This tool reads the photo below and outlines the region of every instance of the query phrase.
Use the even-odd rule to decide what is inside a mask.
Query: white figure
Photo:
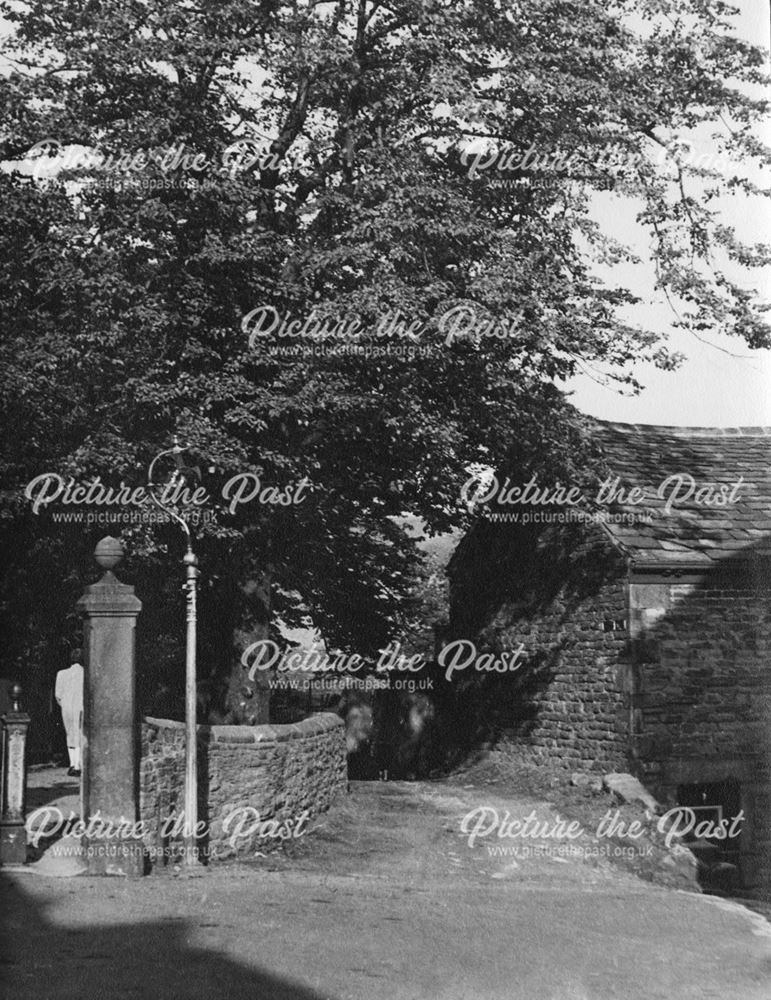
[[[55,686],[55,696],[61,710],[66,735],[70,766],[68,776],[79,776],[81,769],[81,750],[83,703],[84,671],[81,650],[75,650],[71,655],[71,666],[57,674]]]

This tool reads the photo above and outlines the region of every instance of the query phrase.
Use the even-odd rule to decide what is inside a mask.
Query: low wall
[[[309,821],[325,810],[346,787],[347,775],[344,721],[334,713],[320,713],[293,725],[233,726],[198,726],[198,808],[204,834],[198,841],[203,854],[216,859],[274,849],[290,838],[303,835]],[[146,717],[141,729],[140,815],[146,835],[145,843],[152,864],[174,855],[181,843],[184,796],[184,723]]]

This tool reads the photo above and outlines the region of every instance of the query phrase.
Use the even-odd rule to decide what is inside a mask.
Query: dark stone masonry
[[[344,722],[334,713],[321,713],[291,725],[235,726],[198,726],[199,819],[204,821],[209,834],[199,842],[205,856],[218,859],[277,849],[293,832],[303,836],[309,822],[327,809],[346,788],[347,774]],[[142,724],[140,778],[140,817],[147,832],[145,843],[151,862],[172,856],[181,842],[181,823],[173,820],[183,814],[184,778],[184,723],[148,718]]]
[[[608,466],[624,487],[638,486],[646,496],[644,504],[608,503],[603,517],[569,523],[555,519],[527,528],[481,520],[460,545],[450,567],[452,594],[450,636],[473,639],[479,649],[499,652],[523,646],[523,665],[495,704],[497,730],[534,757],[577,772],[631,771],[642,780],[664,806],[690,807],[697,819],[727,820],[742,813],[740,836],[702,845],[736,870],[744,893],[771,896],[771,447],[771,432],[763,428],[727,429],[642,427],[597,423]],[[678,474],[731,489],[741,480],[732,503],[706,505],[685,496],[690,480],[684,479],[681,502],[667,505],[657,486]]]

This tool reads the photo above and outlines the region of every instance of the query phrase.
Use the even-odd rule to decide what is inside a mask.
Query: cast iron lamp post
[[[164,485],[164,494],[169,486],[175,486],[183,480],[181,455],[183,451],[175,434],[173,447],[161,452],[153,459],[148,470],[148,485],[150,494],[157,506],[179,524],[185,533],[187,546],[183,561],[186,568],[186,627],[185,760],[184,820],[183,831],[185,846],[185,863],[190,866],[198,863],[197,846],[198,821],[197,798],[197,690],[196,677],[197,669],[196,652],[197,630],[197,594],[198,562],[192,546],[192,534],[186,520],[159,499],[154,492],[153,471],[158,460],[167,455],[173,455],[176,468],[169,482]]]

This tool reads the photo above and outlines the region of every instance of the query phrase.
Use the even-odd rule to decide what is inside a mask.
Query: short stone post
[[[144,875],[144,851],[142,839],[130,834],[137,831],[138,809],[138,731],[135,704],[135,623],[142,606],[131,586],[120,583],[112,571],[124,556],[121,544],[116,538],[106,537],[96,545],[95,559],[106,572],[98,582],[86,588],[77,606],[85,616],[85,655],[83,761],[83,819],[87,826],[83,842],[89,874]]]
[[[26,796],[26,741],[30,717],[20,709],[21,686],[14,683],[12,690],[12,711],[2,716],[2,803],[0,817],[0,863],[4,865],[26,863],[25,802]]]

